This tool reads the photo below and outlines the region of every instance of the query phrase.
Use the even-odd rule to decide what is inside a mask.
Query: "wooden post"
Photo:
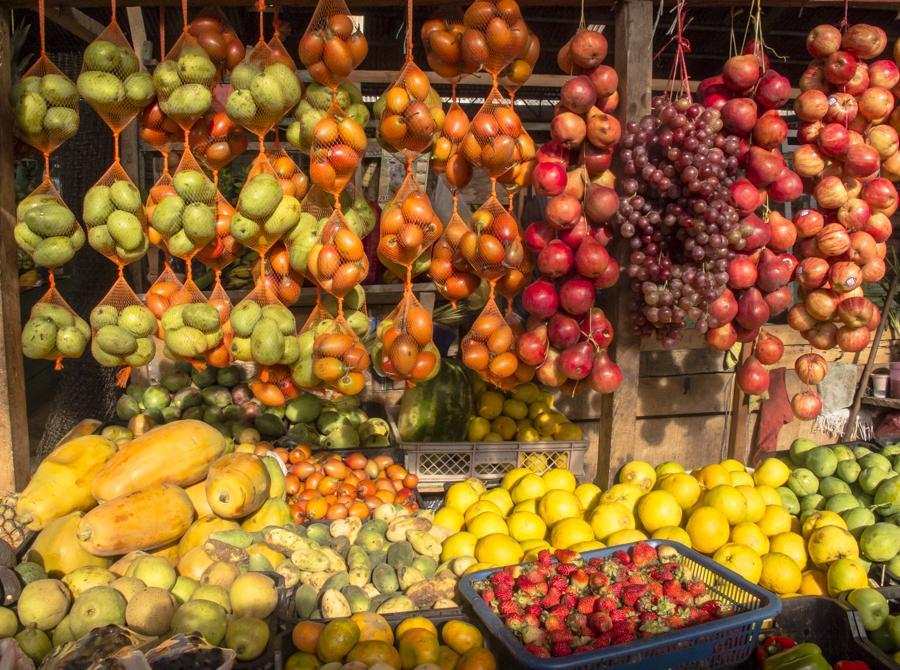
[[[23,488],[30,476],[29,442],[25,392],[16,250],[13,234],[16,207],[14,186],[15,174],[13,151],[13,115],[9,97],[5,93],[0,96],[0,218],[0,324],[0,419],[0,495]],[[8,92],[11,88],[10,9],[1,9],[0,14],[0,91]]]
[[[630,281],[625,274],[629,250],[624,240],[618,239],[615,245],[615,253],[622,269],[620,280],[608,293],[609,303],[609,317],[616,332],[611,354],[623,373],[623,382],[615,394],[604,397],[601,413],[598,460],[595,481],[604,488],[612,482],[618,469],[633,456],[636,430],[636,414],[640,365],[640,337],[632,333],[630,309]],[[651,99],[653,36],[653,5],[651,0],[623,0],[617,5],[615,24],[615,68],[619,75],[620,117],[623,122],[638,119],[649,112]]]

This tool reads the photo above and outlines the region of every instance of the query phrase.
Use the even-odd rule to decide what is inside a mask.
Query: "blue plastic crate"
[[[569,656],[544,659],[528,653],[521,642],[493,612],[474,589],[473,582],[484,579],[500,569],[483,570],[463,577],[459,584],[461,592],[485,627],[508,651],[516,668],[529,668],[535,670],[594,670],[606,668],[628,669],[681,669],[693,668],[711,670],[738,665],[752,655],[762,623],[781,612],[781,601],[772,593],[752,583],[710,559],[678,543],[660,540],[647,540],[648,544],[657,547],[664,546],[674,548],[680,556],[679,562],[690,569],[695,577],[704,582],[714,598],[736,607],[737,613],[722,619],[660,634],[643,640]],[[582,553],[585,559],[604,557],[634,545],[623,545]]]

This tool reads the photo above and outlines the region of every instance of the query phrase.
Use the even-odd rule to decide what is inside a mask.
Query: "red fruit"
[[[595,292],[593,284],[590,280],[580,277],[574,277],[567,280],[561,287],[559,293],[559,304],[565,311],[572,315],[579,316],[587,313],[594,304]]]
[[[734,326],[729,322],[715,328],[708,329],[705,335],[706,342],[711,346],[721,351],[728,351],[734,345],[737,340],[737,334]]]
[[[741,136],[746,136],[750,134],[757,122],[758,117],[757,112],[757,104],[750,98],[735,98],[727,102],[721,110],[722,120],[726,129]]]
[[[590,377],[590,384],[592,389],[597,392],[603,394],[613,393],[620,385],[623,379],[623,373],[617,364],[610,359],[606,351],[601,350],[594,355]]]
[[[756,343],[754,350],[754,354],[762,365],[772,365],[778,362],[781,358],[784,352],[784,345],[780,338],[768,332],[761,331]]]
[[[857,60],[855,56],[849,52],[845,51],[838,51],[829,55],[826,59],[824,65],[824,75],[826,80],[830,83],[837,86],[847,84],[853,76],[856,70]]]
[[[770,231],[770,238],[767,246],[776,251],[786,251],[794,246],[798,235],[796,225],[776,210],[770,210],[767,221]]]
[[[764,299],[770,310],[770,317],[774,317],[788,308],[793,302],[793,292],[790,286],[784,286],[776,290],[765,294]]]
[[[794,366],[795,372],[803,383],[812,385],[817,384],[822,381],[827,373],[827,363],[821,355],[814,353],[811,353],[802,355],[796,359]]]
[[[729,288],[734,289],[745,289],[751,287],[756,283],[758,276],[757,266],[750,257],[742,255],[736,255],[734,259],[729,263],[728,272],[729,276],[728,283]]]
[[[737,92],[743,92],[748,90],[756,84],[760,77],[760,63],[756,56],[751,54],[734,56],[728,59],[723,67],[722,79],[725,85]]]
[[[753,287],[746,290],[742,296],[738,299],[738,312],[736,318],[737,323],[746,329],[751,330],[758,328],[768,320],[770,316],[770,310],[761,293],[757,288]]]
[[[816,59],[824,59],[841,48],[842,35],[839,29],[833,25],[823,24],[812,29],[808,34],[806,41],[806,47],[811,56]]]
[[[767,109],[775,109],[783,107],[790,98],[791,92],[791,84],[788,78],[770,69],[768,69],[762,76],[759,81],[756,89],[755,96],[760,105]]]
[[[593,364],[592,356],[594,352],[594,347],[592,343],[585,341],[569,346],[560,353],[559,362],[562,372],[568,379],[575,380],[585,379],[591,372]]]
[[[609,255],[605,248],[592,237],[587,237],[576,250],[574,259],[576,272],[585,277],[594,278],[601,276],[605,270],[609,262]]]
[[[846,326],[842,326],[837,329],[836,340],[838,347],[843,351],[853,353],[861,351],[869,344],[871,334],[868,328],[864,326],[853,328]]]
[[[560,277],[571,272],[574,266],[575,258],[572,249],[562,242],[558,240],[553,240],[539,252],[537,259],[537,269],[542,274],[554,278]]]
[[[811,420],[820,414],[822,407],[822,402],[818,394],[813,391],[807,391],[796,394],[791,401],[791,406],[795,416],[800,419],[805,420]]]
[[[866,24],[856,24],[848,27],[842,37],[841,48],[867,61],[875,58],[883,52],[887,44],[887,36],[884,30],[879,27]]]
[[[769,389],[769,374],[756,356],[751,355],[738,367],[736,375],[737,384],[743,392],[749,395],[760,395]]]

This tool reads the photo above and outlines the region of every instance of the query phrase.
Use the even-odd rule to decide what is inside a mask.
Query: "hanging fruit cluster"
[[[600,308],[595,307],[596,290],[611,287],[619,276],[619,265],[606,248],[612,236],[609,222],[620,206],[610,165],[622,129],[613,114],[618,103],[616,70],[603,64],[608,44],[602,33],[581,28],[561,51],[558,60],[564,71],[573,76],[560,89],[560,103],[550,126],[551,141],[540,148],[532,177],[535,193],[548,198],[543,220],[532,223],[523,234],[528,249],[535,254],[538,278],[524,289],[521,303],[530,316],[527,330],[519,336],[515,349],[523,363],[535,367],[538,380],[545,385],[575,391],[589,387],[599,393],[612,393],[622,381],[622,373],[606,352],[613,339],[613,328]]]

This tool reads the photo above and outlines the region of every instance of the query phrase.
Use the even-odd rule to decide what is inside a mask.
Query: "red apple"
[[[863,230],[870,216],[871,212],[869,204],[864,200],[860,198],[850,198],[838,209],[837,216],[838,221],[849,231]]]
[[[868,64],[869,79],[872,86],[882,87],[888,89],[894,88],[900,81],[900,69],[893,60],[883,59]]]
[[[857,61],[856,57],[848,51],[838,51],[829,55],[825,60],[823,67],[825,79],[831,84],[838,86],[847,84],[851,79],[856,71]]]
[[[835,122],[849,124],[857,116],[858,110],[858,104],[856,98],[848,93],[840,92],[834,92],[829,95],[828,100],[829,105],[824,120],[827,122]]]
[[[840,178],[836,176],[826,176],[814,186],[813,194],[820,206],[826,209],[836,209],[845,203],[849,196],[846,186]]]
[[[824,59],[841,48],[841,42],[842,36],[840,30],[833,25],[823,24],[812,29],[808,34],[806,40],[806,47],[811,56],[816,59]]]
[[[808,209],[804,209],[797,212],[793,218],[793,222],[798,232],[799,238],[812,238],[824,227],[824,216],[816,210]]]

